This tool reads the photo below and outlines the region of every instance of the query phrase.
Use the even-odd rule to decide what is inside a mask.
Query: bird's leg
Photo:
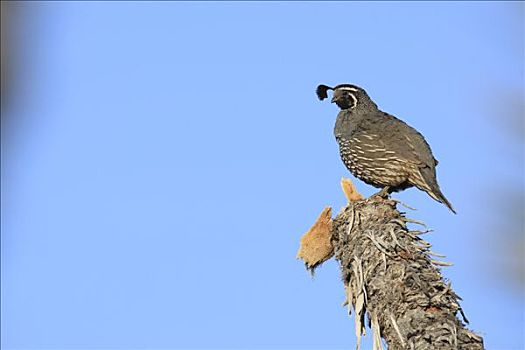
[[[386,186],[378,192],[371,197],[373,197],[377,196],[385,199],[389,197],[390,193],[390,186]]]

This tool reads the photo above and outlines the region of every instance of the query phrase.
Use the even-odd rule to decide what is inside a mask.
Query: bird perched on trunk
[[[345,165],[352,174],[366,183],[382,189],[377,195],[386,196],[393,192],[402,190],[414,186],[424,191],[437,201],[446,205],[452,212],[456,213],[451,204],[442,193],[437,182],[435,166],[439,163],[433,156],[430,147],[422,135],[416,130],[397,118],[380,110],[367,94],[365,90],[357,86],[349,84],[342,84],[334,87],[319,85],[316,92],[319,99],[323,100],[328,97],[327,90],[333,90],[332,103],[336,103],[341,110],[338,114],[334,130],[335,137],[339,145],[341,157]]]

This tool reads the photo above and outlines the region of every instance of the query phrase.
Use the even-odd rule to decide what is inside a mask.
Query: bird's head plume
[[[327,90],[334,90],[333,88],[322,84],[318,86],[316,90],[316,93],[318,97],[321,101],[327,98],[328,96],[327,92],[329,91]]]

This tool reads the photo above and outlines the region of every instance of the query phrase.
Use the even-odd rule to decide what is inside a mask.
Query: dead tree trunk
[[[318,221],[302,239],[298,256],[304,259],[307,268],[312,269],[334,255],[340,264],[349,310],[354,309],[357,341],[357,349],[360,349],[360,339],[365,330],[365,314],[372,331],[375,349],[381,349],[381,337],[390,349],[442,350],[461,349],[483,349],[483,339],[470,331],[458,317],[458,311],[465,319],[459,303],[460,298],[452,291],[450,283],[445,282],[438,267],[451,264],[436,260],[431,256],[440,256],[430,250],[430,245],[418,236],[426,231],[412,231],[407,228],[408,219],[396,209],[396,202],[375,197],[364,200],[354,191],[352,185],[346,182],[346,192],[350,202],[332,221],[329,210],[325,210]],[[331,241],[328,248],[326,236]]]

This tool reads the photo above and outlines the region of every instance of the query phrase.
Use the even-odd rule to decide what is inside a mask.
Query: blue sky
[[[42,2],[27,4],[26,26],[19,31],[25,58],[19,61],[22,95],[2,129],[2,320],[2,347],[6,349],[154,348],[351,349],[355,345],[353,321],[341,306],[344,296],[336,262],[326,262],[312,279],[295,256],[300,238],[327,204],[336,211],[346,203],[338,185],[342,176],[350,176],[341,162],[332,133],[337,107],[317,100],[314,91],[317,84],[353,83],[364,87],[381,108],[403,119],[425,135],[439,161],[438,178],[442,189],[458,211],[456,216],[421,192],[411,189],[394,196],[418,209],[409,216],[426,222],[435,232],[426,238],[455,265],[443,271],[463,301],[472,328],[482,334],[489,349],[523,349],[523,297],[502,268],[507,260],[516,261],[503,247],[515,244],[499,222],[505,219],[494,193],[523,193],[523,144],[507,132],[509,96],[524,96],[523,4],[498,2],[379,2],[367,3],[333,2],[214,2]],[[356,180],[359,191],[368,196],[376,190]]]

